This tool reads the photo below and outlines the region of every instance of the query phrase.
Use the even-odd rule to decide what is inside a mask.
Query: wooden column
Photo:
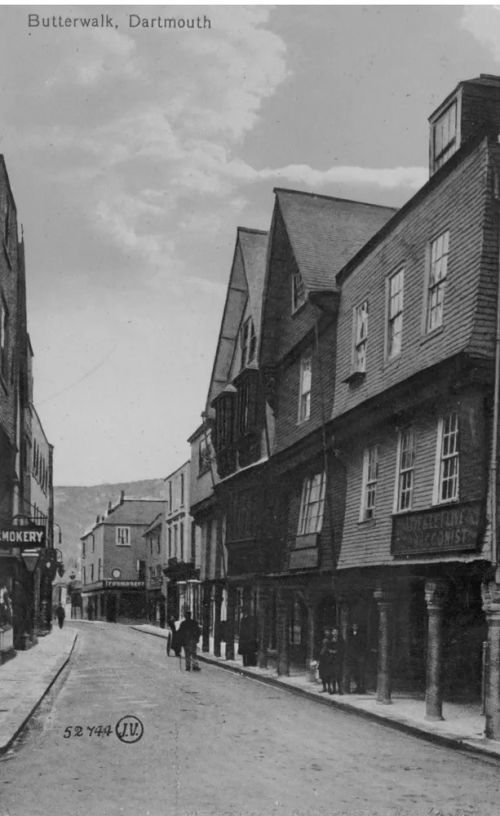
[[[286,592],[279,589],[277,601],[278,650],[278,658],[277,671],[278,675],[289,675],[289,635],[288,631],[289,623],[289,609],[290,601]]]
[[[485,697],[484,701],[485,715],[485,737],[500,741],[500,584],[492,582],[483,585],[483,607],[486,617],[488,630],[487,635],[487,656],[484,683]]]
[[[446,582],[442,580],[427,579],[425,583],[425,595],[428,617],[427,632],[428,630],[427,645],[426,678],[426,719],[435,721],[444,719],[442,715],[442,631],[443,611],[447,590]]]
[[[258,585],[257,592],[257,634],[258,642],[257,665],[261,668],[267,668],[268,659],[267,652],[267,645],[269,641],[268,611],[269,595],[267,587],[262,583]]]
[[[380,587],[375,591],[374,596],[378,606],[379,617],[378,638],[378,659],[377,682],[377,703],[388,704],[392,703],[391,696],[391,650],[392,620],[394,597],[387,589]]]
[[[234,640],[235,638],[235,617],[237,594],[237,590],[235,586],[229,586],[227,592],[227,609],[226,632],[226,659],[230,660],[234,660],[235,656]]]
[[[221,584],[216,584],[214,590],[214,656],[221,657],[221,612],[223,588]]]

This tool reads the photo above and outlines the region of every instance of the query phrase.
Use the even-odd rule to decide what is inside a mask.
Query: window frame
[[[292,314],[295,314],[305,304],[307,299],[306,294],[305,285],[302,276],[297,268],[292,271],[291,282]]]
[[[351,369],[353,373],[366,374],[367,366],[367,348],[369,324],[369,300],[366,298],[353,308],[352,339],[352,352]],[[363,348],[363,354],[360,359],[360,349]]]
[[[257,340],[254,323],[252,317],[248,316],[243,322],[240,331],[240,349],[241,353],[240,360],[240,370],[244,370],[249,364],[255,361],[257,346]]]
[[[395,489],[394,508],[394,513],[404,513],[412,510],[413,504],[413,494],[415,482],[416,442],[416,432],[412,425],[400,430],[398,437],[397,456],[397,463]],[[411,434],[411,446],[409,450],[404,448],[404,437]],[[403,456],[408,453],[411,457],[411,464],[403,465]],[[407,505],[403,506],[402,498],[404,493],[409,494],[409,500]],[[410,487],[403,485],[409,475]]]
[[[376,512],[377,490],[379,478],[380,467],[379,444],[373,444],[365,448],[363,453],[362,491],[361,495],[360,522],[373,521],[376,517]],[[370,469],[374,463],[375,469],[375,473],[370,474]],[[374,457],[375,462],[369,462],[372,454]],[[373,500],[369,503],[369,497],[373,497]]]
[[[122,525],[117,525],[115,529],[115,542],[116,546],[125,546],[129,547],[131,545],[131,541],[130,526]],[[125,531],[126,531],[126,535],[127,541],[120,540],[123,536],[123,532],[120,536],[120,531]]]
[[[444,109],[432,125],[431,146],[432,144],[432,166],[434,172],[444,165],[449,158],[456,152],[460,144],[460,119],[459,100],[456,96]],[[436,138],[438,133],[443,134],[445,130],[443,126],[446,122],[446,130],[453,135],[448,136],[447,142],[443,141],[438,150],[436,147],[437,140]],[[450,120],[449,115],[452,110],[454,113],[454,127],[452,132],[449,126]]]
[[[201,476],[210,471],[211,467],[211,456],[210,443],[207,437],[204,434],[200,439],[198,450],[198,476]]]
[[[435,468],[433,498],[433,504],[438,505],[453,503],[459,501],[460,454],[460,442],[459,415],[457,410],[451,410],[441,416],[438,421]],[[443,497],[444,483],[454,483],[453,494]],[[453,473],[445,473],[449,467],[448,463],[452,463]],[[454,448],[450,453],[448,447],[451,440]],[[452,425],[451,429],[446,429],[447,422]]]
[[[403,330],[404,322],[404,297],[405,267],[401,266],[387,278],[386,287],[386,359],[391,360],[399,356],[402,351]],[[400,288],[394,293],[392,289],[393,284],[397,279],[401,280]],[[399,320],[400,322],[399,329],[397,332],[393,330]],[[395,339],[398,338],[399,345],[396,348]],[[396,302],[395,310],[393,312],[393,303]]]
[[[425,285],[425,299],[424,332],[428,335],[441,329],[444,323],[444,308],[449,261],[450,247],[450,229],[445,229],[433,238],[428,245],[427,267]],[[437,256],[438,243],[442,240],[446,245],[446,250]],[[439,311],[439,319],[436,323],[432,316]],[[434,273],[436,268],[439,272],[439,278]],[[434,256],[434,247],[436,247],[436,256]],[[435,303],[433,303],[435,293],[436,297]],[[444,274],[441,273],[444,265]]]
[[[326,491],[326,475],[324,470],[322,470],[306,476],[303,482],[300,503],[299,515],[297,527],[297,536],[303,536],[320,533],[323,525]]]
[[[310,419],[311,413],[312,375],[312,353],[302,354],[300,359],[299,378],[298,418],[296,423],[301,424],[306,422]],[[308,390],[304,389],[308,383]],[[306,374],[308,377],[306,381]]]

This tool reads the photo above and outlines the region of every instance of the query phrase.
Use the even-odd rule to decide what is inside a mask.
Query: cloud
[[[495,60],[500,62],[500,6],[487,6],[480,5],[476,6],[466,6],[460,20],[460,25],[482,44],[490,50]]]
[[[421,167],[369,168],[353,166],[336,166],[323,170],[319,170],[304,164],[299,165],[294,164],[279,168],[255,169],[240,161],[232,161],[227,164],[226,172],[230,177],[251,183],[262,181],[269,181],[273,182],[286,180],[293,183],[299,183],[314,188],[335,184],[370,185],[384,189],[393,189],[403,187],[413,189],[417,189],[425,183],[428,177],[428,169]]]

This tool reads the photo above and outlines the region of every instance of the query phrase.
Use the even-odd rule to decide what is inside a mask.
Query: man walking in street
[[[65,611],[62,605],[60,604],[59,604],[56,609],[55,613],[58,621],[59,628],[62,629],[64,624],[65,615]]]
[[[184,650],[185,660],[185,667],[187,671],[193,670],[198,672],[200,669],[197,658],[197,645],[201,632],[200,628],[196,620],[192,618],[190,610],[186,608],[185,613],[185,619],[180,625],[178,632],[179,642],[182,646]]]

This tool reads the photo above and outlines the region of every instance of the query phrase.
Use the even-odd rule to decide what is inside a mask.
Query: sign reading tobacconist
[[[40,526],[31,525],[29,526],[6,528],[0,528],[0,547],[10,547],[14,546],[25,547],[45,547],[45,528]]]
[[[478,548],[481,516],[481,506],[479,502],[469,502],[454,506],[449,505],[416,512],[393,516],[392,553],[397,556],[414,556],[424,554],[439,554],[445,552],[473,551]]]

